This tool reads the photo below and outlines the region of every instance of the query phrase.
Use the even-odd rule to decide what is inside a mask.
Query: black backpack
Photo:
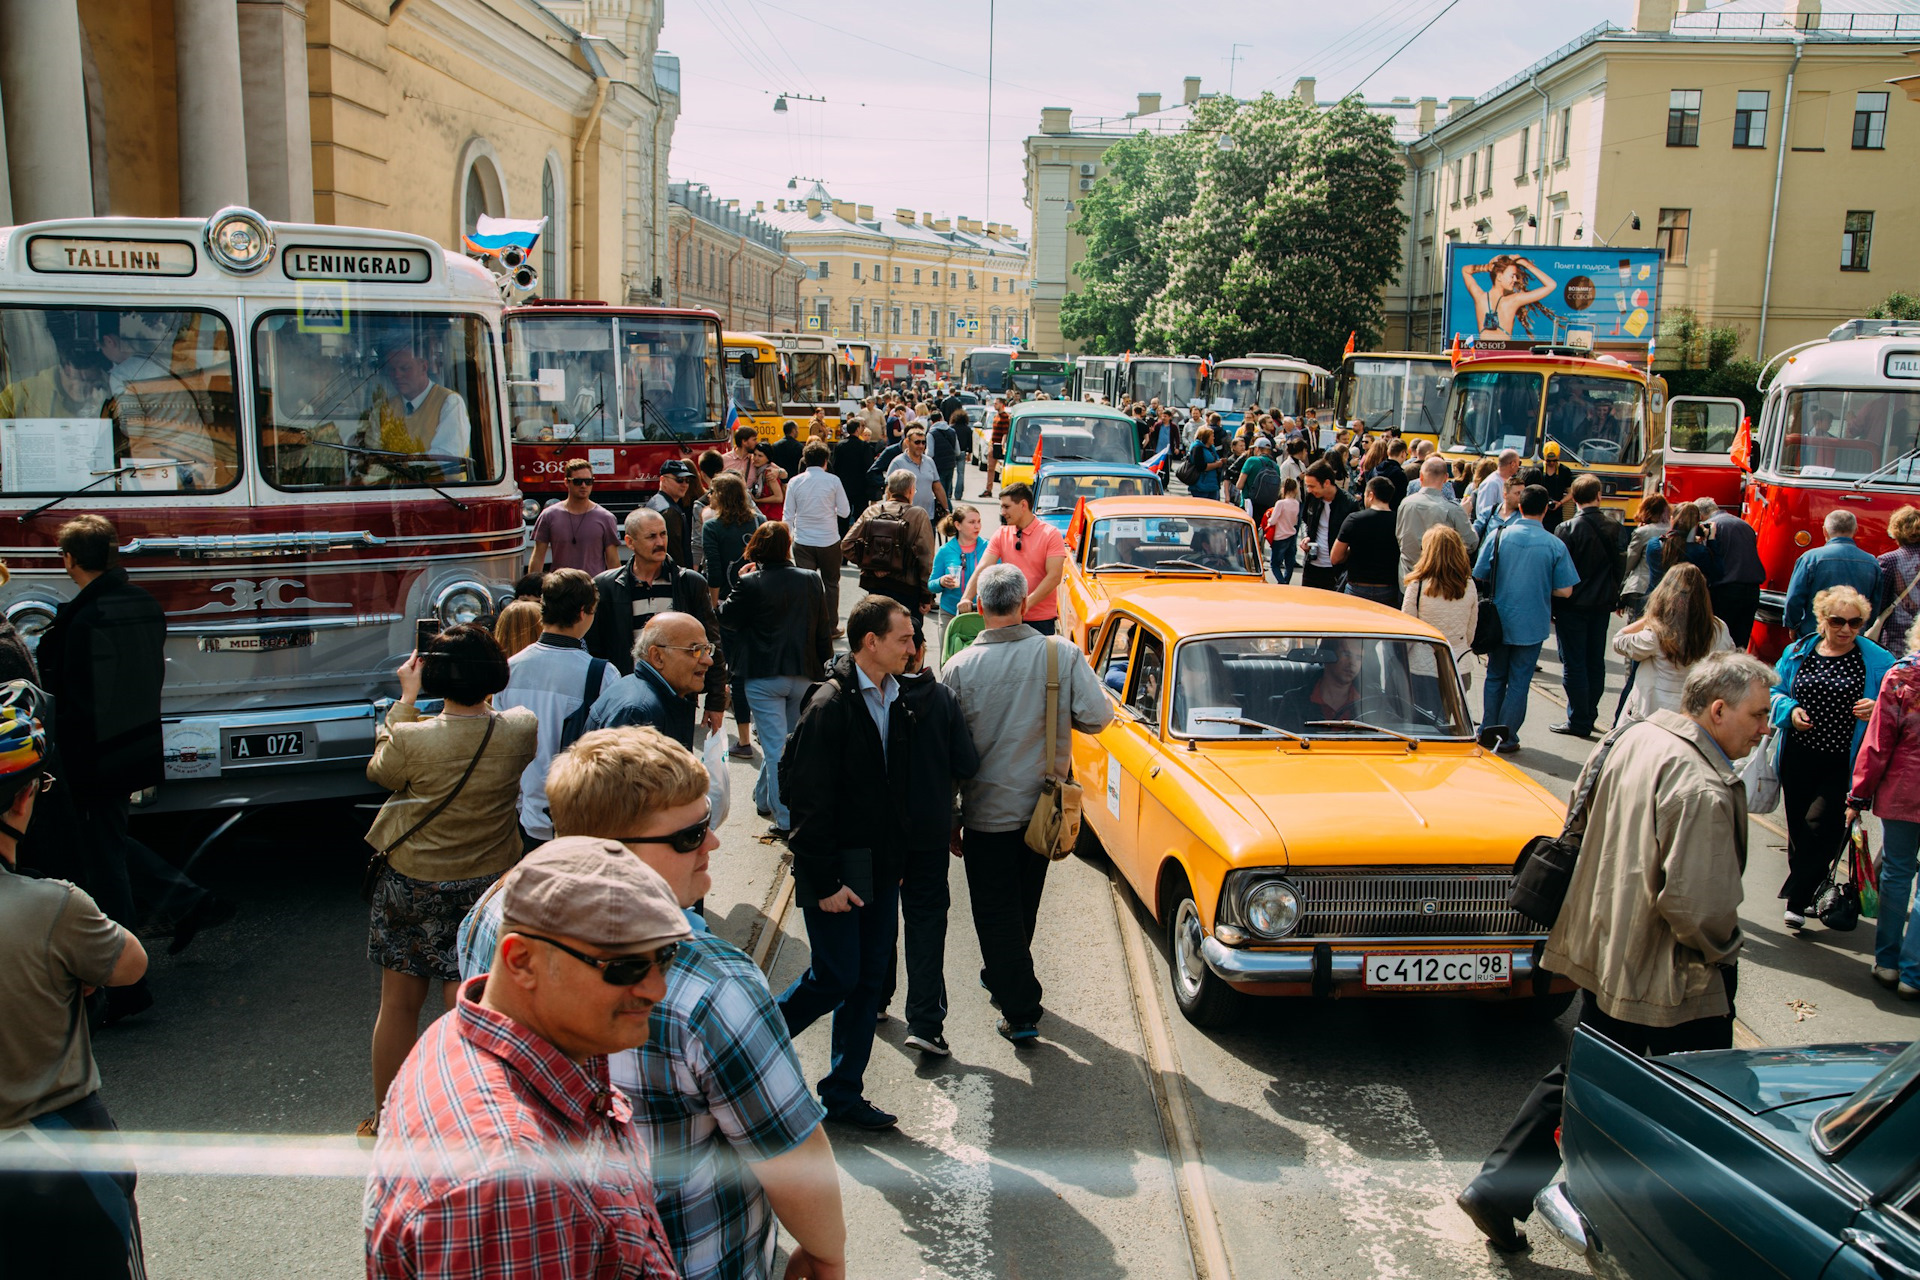
[[[912,540],[904,506],[901,510],[891,512],[881,511],[867,518],[861,528],[861,539],[855,562],[865,573],[884,578],[906,578],[913,560]]]
[[[1277,467],[1270,466],[1257,472],[1247,491],[1246,496],[1256,510],[1264,510],[1271,507],[1278,499],[1281,487],[1281,481]]]

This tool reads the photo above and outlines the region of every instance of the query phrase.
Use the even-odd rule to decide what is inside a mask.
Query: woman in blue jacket
[[[1843,584],[1818,593],[1812,603],[1817,632],[1790,645],[1777,663],[1779,678],[1772,696],[1771,719],[1779,738],[1776,758],[1788,835],[1789,874],[1778,896],[1786,900],[1784,923],[1793,930],[1805,927],[1807,910],[1843,848],[1847,827],[1846,805],[1852,770],[1882,681],[1895,662],[1894,655],[1861,634],[1872,618],[1871,606],[1857,590]]]
[[[982,518],[978,508],[961,502],[939,523],[938,530],[944,540],[937,549],[926,589],[936,594],[940,616],[940,652],[944,652],[944,643],[947,629],[957,614],[961,592],[976,569],[985,549],[985,543],[980,537]]]

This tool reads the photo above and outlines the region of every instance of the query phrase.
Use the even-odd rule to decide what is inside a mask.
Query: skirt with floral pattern
[[[368,958],[385,969],[408,975],[451,981],[459,980],[457,931],[461,921],[499,875],[446,882],[421,881],[407,877],[388,866],[381,870],[373,890]]]

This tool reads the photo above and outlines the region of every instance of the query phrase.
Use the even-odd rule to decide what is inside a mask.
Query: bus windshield
[[[1874,474],[1874,483],[1920,484],[1920,457],[1915,456],[1920,424],[1920,392],[1879,388],[1824,388],[1787,394],[1778,469],[1785,474],[1809,478],[1855,480]]]
[[[300,312],[272,312],[263,317],[253,332],[262,469],[269,484],[287,490],[400,488],[428,485],[488,483],[498,479],[501,461],[494,448],[493,372],[487,330],[477,315],[363,311],[345,318],[346,331],[303,332]]]
[[[1353,361],[1346,379],[1346,395],[1341,414],[1343,422],[1358,418],[1367,431],[1379,431],[1397,426],[1405,434],[1438,435],[1451,378],[1451,366],[1441,362],[1405,360],[1366,359]]]
[[[1581,463],[1638,465],[1644,457],[1645,425],[1643,386],[1638,381],[1624,378],[1554,373],[1548,381],[1545,429],[1547,438],[1557,441]]]
[[[1502,372],[1481,370],[1459,373],[1453,380],[1448,408],[1439,439],[1440,450],[1448,452],[1491,455],[1510,448],[1525,454],[1532,450],[1538,422],[1543,380],[1539,372]]]
[[[1036,413],[1025,417],[1015,428],[1009,459],[1016,462],[1030,462],[1043,429],[1049,437],[1059,433],[1082,432],[1091,433],[1094,455],[1083,460],[1117,462],[1138,462],[1138,437],[1131,421],[1107,417]]]
[[[834,405],[838,403],[835,375],[835,358],[831,352],[793,352],[788,354],[787,398],[790,403],[814,405]]]
[[[1215,397],[1230,401],[1229,412],[1243,412],[1259,404],[1260,371],[1256,368],[1222,366],[1215,370]]]
[[[717,351],[711,343],[711,324],[692,317],[544,315],[515,315],[508,319],[509,400],[514,439],[524,441],[614,442],[647,439],[705,440],[716,437],[718,416]]]
[[[1157,398],[1162,406],[1184,407],[1200,395],[1198,367],[1192,363],[1135,359],[1130,366],[1133,399],[1138,402],[1147,402]]]
[[[1014,361],[1010,367],[1009,380],[1013,388],[1027,394],[1043,392],[1051,397],[1060,398],[1066,394],[1070,375],[1064,362],[1028,362]]]
[[[979,386],[990,392],[1002,392],[1008,389],[1008,375],[1011,364],[1011,356],[1005,352],[976,351],[968,354],[964,359],[963,383]]]
[[[777,364],[772,361],[760,361],[756,349],[728,348],[726,352],[728,394],[735,409],[741,413],[778,413],[780,409],[778,389]]]
[[[1281,370],[1267,370],[1261,374],[1260,407],[1282,416],[1301,416],[1310,405],[1311,376],[1304,372]]]
[[[238,428],[231,332],[222,317],[207,311],[0,307],[0,491],[8,494],[115,493],[225,490],[238,480]]]

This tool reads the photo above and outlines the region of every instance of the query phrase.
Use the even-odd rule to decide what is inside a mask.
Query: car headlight
[[[525,498],[522,505],[523,519],[529,523],[535,522],[538,518],[542,509],[540,501],[533,498]]]
[[[473,622],[492,611],[492,596],[484,585],[470,581],[460,581],[442,589],[436,599],[434,609],[442,624],[449,627]]]
[[[1265,881],[1253,888],[1247,895],[1244,905],[1244,914],[1249,927],[1263,938],[1278,938],[1290,932],[1299,921],[1300,904],[1298,895],[1292,886],[1283,881]]]

